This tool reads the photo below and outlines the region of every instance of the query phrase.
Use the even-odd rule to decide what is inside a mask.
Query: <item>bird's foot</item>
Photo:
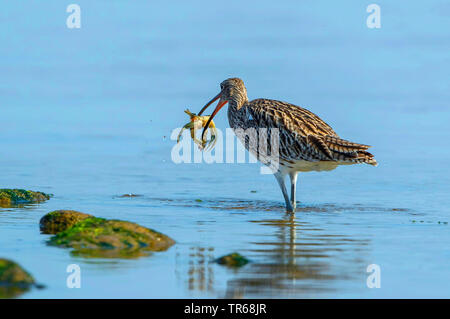
[[[295,213],[295,208],[296,208],[294,204],[293,206],[290,202],[286,204],[286,212],[289,213]]]

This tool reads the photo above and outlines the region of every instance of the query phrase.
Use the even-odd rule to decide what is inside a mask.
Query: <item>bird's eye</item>
[[[224,86],[223,84],[220,84],[221,89],[223,90]]]

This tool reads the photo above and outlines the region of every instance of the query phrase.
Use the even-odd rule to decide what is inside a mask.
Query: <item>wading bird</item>
[[[223,106],[228,103],[228,117],[229,123],[234,132],[247,132],[252,129],[257,132],[261,129],[271,130],[276,129],[278,133],[277,152],[274,152],[274,146],[270,145],[272,154],[277,154],[278,166],[273,171],[285,199],[287,212],[295,212],[296,204],[296,186],[298,172],[317,171],[327,171],[332,170],[341,165],[364,163],[376,166],[377,162],[372,154],[366,151],[370,146],[351,142],[340,138],[330,126],[313,113],[299,106],[277,100],[263,99],[248,100],[246,89],[242,80],[238,78],[230,78],[220,83],[221,91],[200,110],[199,116],[214,102],[219,99],[218,104],[204,127],[202,135],[203,140],[210,122]],[[258,147],[258,137],[251,142],[248,134],[236,134],[247,150],[260,160],[261,151]],[[285,183],[285,175],[289,175],[291,183],[291,197],[289,198]]]

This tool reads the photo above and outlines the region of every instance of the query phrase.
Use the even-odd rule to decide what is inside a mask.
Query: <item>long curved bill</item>
[[[219,111],[228,101],[226,100],[219,100],[219,101],[215,109],[209,118],[206,124],[203,129],[201,137],[203,141],[205,138],[204,136],[210,124],[214,117]],[[218,98],[222,95],[221,94],[220,92],[216,97],[205,106],[201,111],[202,112],[203,111]]]
[[[204,111],[214,102],[221,97],[222,91],[220,92],[213,98],[202,108],[198,114],[198,116],[201,116]]]

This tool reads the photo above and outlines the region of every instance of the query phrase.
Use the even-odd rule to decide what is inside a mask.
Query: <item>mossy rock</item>
[[[20,189],[0,189],[0,207],[8,207],[12,205],[23,204],[28,204],[41,202],[50,199],[51,195],[50,194],[46,194],[42,192],[38,192]]]
[[[73,248],[72,254],[87,257],[116,258],[133,258],[146,255],[153,251],[165,251],[175,243],[172,239],[165,235],[150,229],[131,222],[116,220],[109,220],[101,218],[89,217],[79,222],[72,227],[51,237],[47,244],[62,247]]]
[[[249,260],[243,256],[238,253],[231,253],[231,254],[223,256],[215,260],[218,264],[225,265],[231,267],[239,267],[243,266],[249,262]]]
[[[16,297],[29,290],[35,283],[34,278],[26,271],[16,263],[10,260],[0,258],[0,298],[12,298]]]
[[[40,220],[40,229],[42,233],[47,234],[56,234],[60,232],[64,231],[73,226],[77,223],[85,219],[94,216],[77,211],[69,210],[58,210],[49,213],[43,216]]]

